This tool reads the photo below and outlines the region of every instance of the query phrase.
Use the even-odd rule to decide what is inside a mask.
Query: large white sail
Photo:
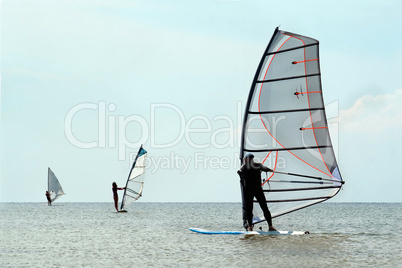
[[[53,202],[59,198],[61,196],[65,194],[57,178],[53,172],[49,167],[48,170],[48,190],[51,195],[51,201]]]
[[[321,76],[319,62],[319,42],[311,38],[288,32],[281,31],[277,27],[262,57],[253,81],[246,106],[243,125],[241,149],[241,159],[247,153],[254,153],[256,161],[261,163],[273,169],[275,173],[269,173],[261,183],[273,218],[326,200],[337,194],[343,183],[335,156],[330,138],[323,99],[321,84]],[[254,205],[254,222],[264,221],[264,219],[258,205]]]
[[[123,196],[121,204],[121,210],[125,210],[125,206],[139,199],[142,195],[144,185],[145,171],[145,159],[148,152],[141,146],[134,161],[127,180]]]

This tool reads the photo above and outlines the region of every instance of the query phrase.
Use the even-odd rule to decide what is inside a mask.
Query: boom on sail
[[[242,160],[245,153],[251,152],[255,155],[255,159],[274,170],[261,182],[272,216],[277,217],[324,201],[336,195],[339,191],[343,183],[335,156],[329,133],[322,92],[320,67],[319,62],[319,42],[314,39],[293,33],[282,31],[276,28],[258,66],[249,94],[245,110],[242,133],[240,156]],[[260,210],[254,206],[254,222],[265,221]]]

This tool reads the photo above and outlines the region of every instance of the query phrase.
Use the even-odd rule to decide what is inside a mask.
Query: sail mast
[[[267,46],[261,59],[255,74],[249,93],[245,109],[243,120],[242,134],[241,139],[240,160],[240,164],[241,166],[243,160],[244,154],[244,146],[246,127],[248,113],[253,95],[253,89],[258,79],[258,76],[262,68],[266,54],[267,54],[270,47],[273,41],[274,37],[278,31],[280,27],[276,27],[274,32]]]
[[[143,149],[142,145],[141,145],[134,161],[130,170],[126,183],[121,204],[121,210],[123,210],[125,205],[127,204],[127,200],[134,201],[141,197],[143,185],[144,171],[145,167],[144,166],[145,158],[147,151]],[[133,172],[139,169],[135,174]]]

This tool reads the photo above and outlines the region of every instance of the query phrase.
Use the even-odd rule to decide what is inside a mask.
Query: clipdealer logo
[[[64,126],[65,135],[69,143],[78,148],[84,149],[103,148],[118,148],[118,160],[126,160],[126,149],[134,149],[149,142],[149,147],[153,149],[163,149],[172,148],[184,140],[191,148],[198,149],[204,149],[212,147],[218,149],[238,147],[242,118],[241,112],[242,108],[240,102],[236,103],[238,112],[236,120],[227,115],[219,115],[215,116],[211,119],[203,115],[195,115],[187,118],[182,110],[173,104],[165,103],[150,104],[150,116],[148,120],[143,115],[133,114],[128,116],[114,114],[117,108],[115,104],[107,104],[104,100],[97,103],[81,103],[74,106],[68,111],[65,117]],[[78,121],[88,117],[89,113],[91,123],[97,122],[96,136],[92,135],[90,139],[80,136]],[[169,130],[157,128],[157,122],[162,122],[167,120],[174,123],[174,134],[170,133],[168,141],[166,138],[161,139]],[[129,127],[131,130],[135,127],[135,131],[136,140],[129,139],[127,134]],[[217,122],[220,126],[215,128]]]
[[[127,152],[135,150],[142,144],[148,143],[148,149],[164,149],[164,156],[157,156],[148,155],[147,165],[154,173],[159,169],[178,169],[182,174],[190,168],[232,169],[239,166],[239,151],[241,140],[241,131],[243,124],[243,114],[244,110],[240,101],[236,103],[235,112],[231,115],[217,115],[211,118],[204,115],[195,115],[186,118],[185,114],[179,107],[169,103],[162,103],[150,104],[150,110],[148,119],[142,115],[134,114],[126,116],[116,113],[117,107],[114,103],[107,104],[104,100],[97,103],[85,102],[73,106],[66,114],[64,124],[65,136],[70,144],[80,149],[109,148],[117,148],[119,161],[126,160]],[[270,117],[269,122],[266,118],[257,115],[250,117],[247,125],[248,133],[245,137],[245,143],[253,148],[262,149],[272,146],[281,146],[282,140],[273,139],[271,144],[267,144],[265,139],[252,138],[263,134],[268,137],[277,137],[277,130],[288,124],[286,115],[274,115]],[[334,145],[335,155],[338,151],[338,124],[336,120],[338,116],[338,102],[332,102],[325,107],[331,111],[328,119],[329,127],[336,131],[331,132]],[[207,148],[224,149],[232,149],[224,156],[211,156],[204,153]],[[192,154],[180,154],[175,147],[184,141],[192,150]],[[274,163],[273,157],[265,159],[265,164],[269,166]],[[277,164],[286,165],[286,160],[280,158],[275,160]],[[167,122],[173,130],[159,127]],[[83,119],[87,125],[97,123],[97,127],[83,126]],[[130,163],[135,157],[135,153],[129,153]],[[92,135],[84,135],[89,128]],[[302,135],[302,143],[305,144],[304,135]],[[169,148],[173,149],[166,153]],[[268,130],[273,135],[268,134]],[[135,133],[133,141],[133,131]]]

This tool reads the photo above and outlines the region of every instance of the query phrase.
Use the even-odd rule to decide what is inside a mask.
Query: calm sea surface
[[[193,233],[187,228],[194,227],[216,230],[241,230],[241,203],[135,203],[128,206],[129,213],[114,213],[113,203],[69,203],[58,202],[49,207],[41,203],[0,203],[0,267],[209,267],[368,267],[402,267],[402,203],[324,203],[274,219],[274,225],[280,230],[308,230],[312,234],[300,236],[281,236],[205,235]],[[267,224],[261,225],[265,230]]]

